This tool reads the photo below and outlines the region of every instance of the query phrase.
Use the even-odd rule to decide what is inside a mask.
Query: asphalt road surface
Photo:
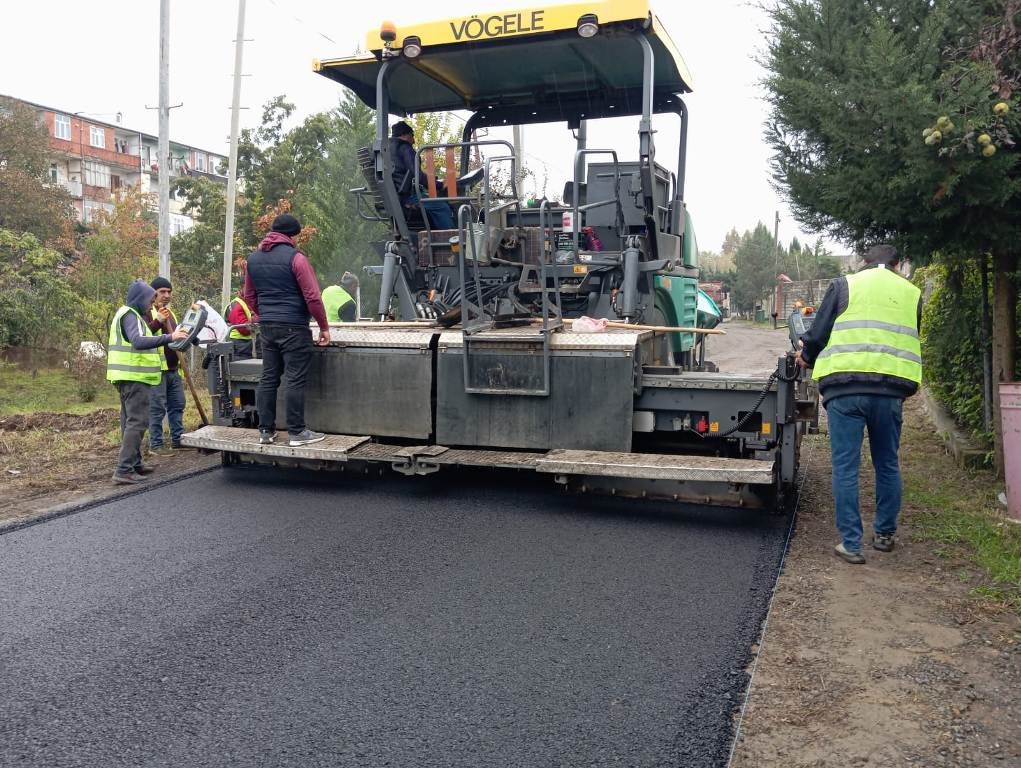
[[[219,470],[0,536],[0,763],[5,766],[588,766],[724,766],[749,661],[780,556],[788,520],[750,512],[697,510],[614,499],[566,496],[550,483],[510,475],[499,480],[449,472],[426,479],[357,480],[300,473]]]

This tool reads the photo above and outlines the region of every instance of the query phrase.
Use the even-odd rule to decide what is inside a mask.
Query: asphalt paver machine
[[[314,71],[343,85],[376,111],[376,141],[358,153],[366,185],[355,190],[360,216],[388,223],[391,237],[376,245],[381,293],[373,322],[336,326],[329,346],[316,349],[306,390],[308,427],[329,434],[322,443],[299,447],[258,444],[255,397],[262,361],[234,359],[230,343],[208,347],[215,424],[185,436],[187,446],[222,452],[225,464],[244,462],[362,472],[377,469],[418,476],[464,465],[544,473],[571,489],[687,502],[782,509],[796,480],[801,437],[816,414],[817,394],[787,354],[770,376],[718,372],[705,358],[706,336],[698,332],[660,332],[647,327],[696,327],[714,322],[698,298],[698,249],[684,198],[690,76],[679,53],[646,1],[604,0],[450,19],[370,33],[364,55],[314,62]],[[497,129],[543,123],[567,125],[576,142],[563,202],[522,203],[515,147]],[[394,183],[389,128],[392,117],[439,111],[469,113],[460,142],[418,147],[417,157],[429,171],[426,181],[410,179],[418,204],[403,205]],[[588,123],[621,116],[637,117],[638,132],[630,149],[588,147]],[[679,125],[679,153],[672,169],[656,160],[654,120]],[[432,228],[425,205],[448,204],[457,226],[452,231]],[[608,319],[615,327],[583,334],[575,327],[581,317]]]

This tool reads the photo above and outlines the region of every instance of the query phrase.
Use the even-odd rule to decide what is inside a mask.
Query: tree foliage
[[[69,253],[73,245],[73,211],[69,194],[63,187],[50,183],[47,175],[52,154],[45,128],[39,121],[34,110],[19,102],[5,99],[0,102],[0,227],[16,232],[30,232],[42,242]]]
[[[1012,377],[1017,336],[1015,276],[1021,249],[1021,162],[1016,141],[1020,129],[1018,89],[1021,85],[1021,2],[1017,0],[894,0],[882,3],[862,3],[857,0],[776,0],[771,10],[773,27],[765,60],[771,117],[767,138],[773,150],[773,175],[799,220],[814,230],[859,247],[876,242],[893,242],[918,265],[937,258],[954,269],[966,260],[992,253],[994,261],[994,379]]]
[[[59,345],[78,320],[78,301],[63,274],[66,270],[66,259],[58,251],[45,247],[34,234],[0,229],[0,347],[8,346],[53,347]]]
[[[732,301],[739,310],[751,310],[775,283],[776,253],[773,236],[765,224],[759,222],[753,231],[744,233],[735,253],[736,272],[732,285]]]

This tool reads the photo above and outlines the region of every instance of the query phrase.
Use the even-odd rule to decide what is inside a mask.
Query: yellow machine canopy
[[[377,78],[385,62],[392,62],[393,74],[388,82],[389,110],[393,114],[462,110],[476,111],[493,110],[520,123],[641,114],[644,77],[643,51],[637,36],[645,37],[653,51],[653,111],[675,111],[677,95],[691,91],[691,78],[676,48],[652,12],[647,0],[600,0],[593,2],[545,6],[495,13],[484,13],[396,28],[394,41],[387,48],[377,31],[368,35],[369,54],[315,62],[315,70],[351,89],[364,102],[375,109]],[[412,58],[416,45],[421,52]]]

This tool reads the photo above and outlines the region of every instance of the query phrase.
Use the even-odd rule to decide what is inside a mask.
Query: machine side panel
[[[314,354],[306,388],[306,416],[308,427],[315,430],[332,433],[427,439],[432,435],[431,397],[432,383],[432,351],[428,348],[333,347]],[[285,415],[280,403],[278,407],[278,422]]]
[[[551,360],[551,393],[548,397],[512,395],[470,394],[464,392],[463,347],[441,347],[438,355],[437,378],[437,442],[442,444],[542,450],[560,448],[612,451],[629,451],[631,447],[634,391],[634,359],[632,353],[581,352],[554,354]]]

